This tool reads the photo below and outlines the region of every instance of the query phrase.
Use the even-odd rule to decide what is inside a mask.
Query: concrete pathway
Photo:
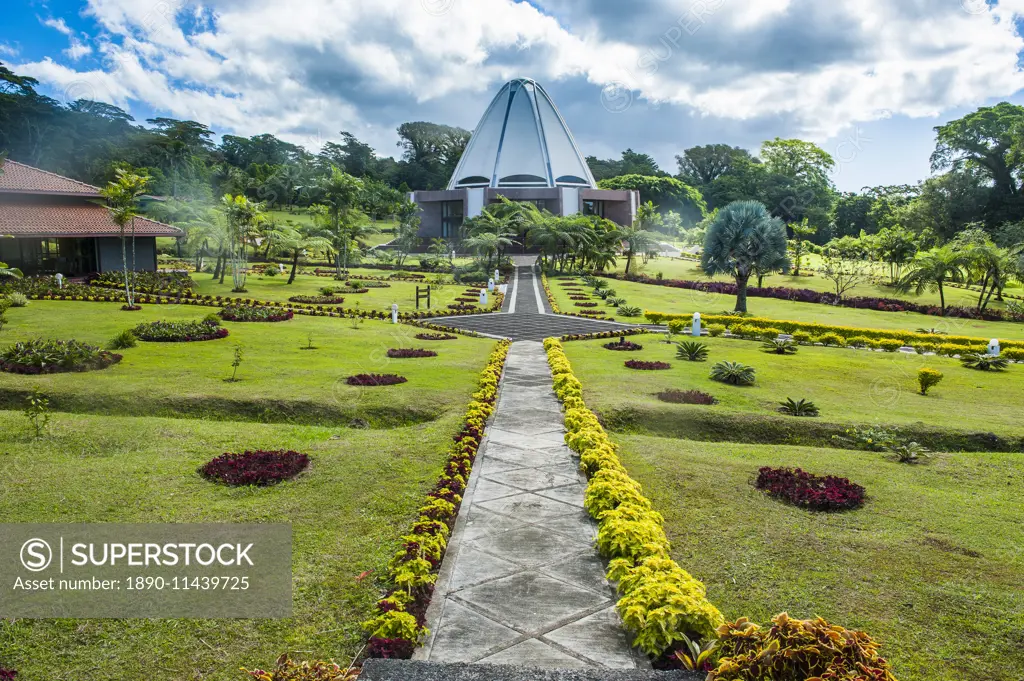
[[[463,662],[556,668],[643,669],[647,662],[631,649],[615,609],[616,594],[605,578],[605,566],[592,544],[597,528],[583,509],[585,478],[578,472],[577,459],[563,441],[564,429],[560,405],[555,397],[545,352],[540,342],[515,342],[510,349],[496,411],[475,465],[428,614],[431,636],[413,659],[447,663]]]

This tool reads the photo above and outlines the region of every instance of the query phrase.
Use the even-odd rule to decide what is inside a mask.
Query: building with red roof
[[[61,274],[72,276],[122,269],[120,229],[113,221],[97,187],[7,159],[0,170],[0,260],[29,274]],[[138,216],[125,230],[127,235],[135,234],[135,263],[128,252],[129,265],[138,270],[155,270],[157,265],[156,237],[181,237],[185,234],[178,228]]]

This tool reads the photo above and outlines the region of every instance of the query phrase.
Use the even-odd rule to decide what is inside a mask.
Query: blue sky
[[[0,40],[0,57],[13,71],[39,78],[45,92],[61,100],[85,97],[118,104],[140,120],[157,115],[196,119],[221,132],[247,135],[270,132],[313,149],[347,129],[385,154],[395,154],[397,124],[426,119],[472,128],[500,83],[514,76],[534,76],[553,95],[585,155],[617,156],[626,146],[652,154],[666,170],[675,171],[674,156],[689,146],[722,142],[756,151],[762,141],[779,136],[813,139],[840,162],[833,180],[842,191],[880,184],[913,183],[928,177],[935,126],[981,106],[1006,100],[1024,104],[1020,28],[1024,0],[918,0],[896,3],[886,0],[659,0],[635,3],[601,0],[335,0],[209,0],[203,4],[171,0],[8,0]]]

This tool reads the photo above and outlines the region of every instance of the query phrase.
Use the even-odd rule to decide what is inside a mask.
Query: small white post
[[[61,273],[57,273],[55,276],[58,286],[59,290],[63,288],[63,281],[64,277]]]
[[[988,349],[988,353],[989,355],[998,357],[1001,352],[1000,344],[998,339],[992,339],[989,344]]]
[[[398,323],[398,303],[393,303],[391,307],[391,313],[393,325]]]
[[[479,302],[480,306],[486,306],[488,303],[488,298],[487,291],[482,289],[480,293]]]
[[[701,316],[699,312],[695,312],[693,317],[692,328],[692,336],[697,337],[701,337]]]
[[[487,289],[489,292],[493,292],[495,287],[495,279],[492,278],[488,280],[488,285]]]
[[[495,269],[493,278],[495,282],[496,281],[500,280],[500,273],[498,269]]]
[[[283,275],[286,271],[284,264],[280,263],[278,263],[279,273]]]

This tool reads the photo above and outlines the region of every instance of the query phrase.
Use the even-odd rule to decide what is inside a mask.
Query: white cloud
[[[92,53],[93,48],[79,39],[63,18],[49,18],[41,21],[44,25],[54,29],[68,37],[70,44],[63,52],[71,61],[76,61]]]
[[[482,99],[510,76],[531,75],[544,82],[580,79],[594,85],[593,116],[604,115],[596,91],[616,82],[636,91],[639,99],[724,121],[783,120],[787,132],[824,140],[854,123],[891,115],[926,116],[1024,89],[1017,59],[1024,45],[1013,20],[1024,11],[1024,0],[1004,0],[994,7],[940,0],[898,3],[887,0],[705,0],[681,7],[675,0],[612,4],[589,0],[540,0],[545,12],[528,3],[503,0],[213,0],[200,7],[170,0],[154,4],[125,0],[88,0],[87,12],[111,39],[98,45],[107,62],[106,69],[80,72],[49,60],[18,65],[17,70],[60,88],[83,82],[101,99],[124,106],[138,100],[170,115],[193,118],[241,135],[269,131],[313,147],[318,129],[330,136],[343,129],[358,131],[380,147],[392,143],[394,125],[415,115],[413,109],[445,114],[471,125],[480,111],[466,117],[464,102]],[[89,46],[72,44],[67,55],[74,59],[88,53]],[[76,40],[63,20],[47,20],[47,24]]]
[[[50,18],[43,20],[43,24],[58,31],[67,36],[72,35],[72,31],[63,18]]]

